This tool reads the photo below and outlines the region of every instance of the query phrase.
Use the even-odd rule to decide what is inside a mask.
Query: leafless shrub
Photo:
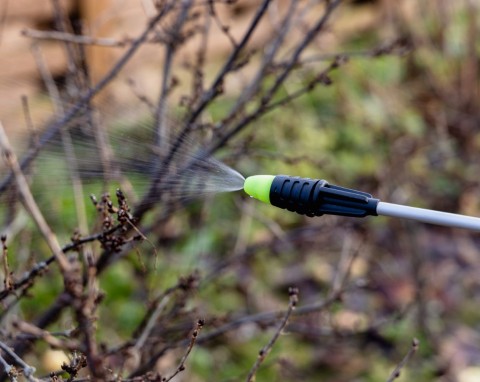
[[[51,252],[26,266],[13,267],[9,259],[15,255],[7,250],[7,238],[2,237],[3,288],[0,292],[2,329],[0,335],[2,378],[14,381],[22,374],[28,380],[38,380],[35,368],[27,363],[44,345],[63,350],[70,358],[58,370],[40,379],[55,380],[170,381],[184,371],[196,346],[210,346],[227,341],[230,334],[252,324],[257,331],[277,328],[246,377],[252,381],[282,333],[289,332],[305,341],[317,343],[326,337],[333,348],[337,340],[346,338],[375,344],[389,350],[391,345],[376,330],[386,322],[403,318],[409,308],[383,320],[374,320],[363,326],[331,324],[318,331],[313,321],[327,322],[331,308],[342,303],[347,293],[376,288],[360,279],[351,280],[351,274],[367,235],[349,225],[336,237],[330,222],[285,231],[267,218],[261,216],[271,235],[264,240],[247,245],[240,228],[235,246],[224,250],[233,255],[215,258],[204,273],[196,271],[182,277],[152,297],[141,288],[137,291],[146,304],[142,318],[130,337],[112,344],[99,342],[98,312],[105,304],[105,296],[100,287],[104,275],[122,259],[137,251],[143,280],[156,272],[158,278],[170,276],[169,270],[145,266],[143,257],[156,258],[169,238],[160,232],[184,204],[176,199],[168,180],[202,167],[216,153],[225,149],[235,158],[248,156],[249,138],[234,140],[260,119],[320,87],[333,85],[332,74],[356,56],[371,59],[387,55],[403,55],[418,43],[418,36],[400,35],[366,51],[320,54],[315,48],[324,34],[328,33],[332,20],[345,1],[266,1],[254,2],[250,16],[239,32],[223,19],[220,11],[243,6],[242,1],[218,0],[144,1],[148,18],[142,31],[135,37],[95,37],[72,25],[60,1],[52,0],[55,30],[46,31],[26,29],[21,33],[34,44],[34,58],[55,110],[53,117],[32,141],[26,154],[18,160],[6,134],[1,130],[2,156],[7,163],[0,185],[0,196],[9,199],[8,225],[14,221],[15,205],[22,203]],[[323,299],[297,304],[298,288],[290,288],[290,303],[286,310],[240,309],[233,314],[217,315],[198,303],[199,290],[213,284],[232,270],[249,275],[248,265],[259,253],[270,251],[269,262],[283,248],[295,245],[300,254],[326,245],[327,237],[336,239],[341,256]],[[131,77],[127,83],[136,102],[146,105],[151,110],[155,142],[144,150],[150,154],[152,173],[143,196],[129,205],[131,188],[109,141],[109,133],[97,119],[96,98],[112,96],[108,88],[142,48],[148,47],[163,52],[158,96],[154,102]],[[30,189],[29,177],[41,152],[54,140],[61,140],[78,218],[78,229],[72,233],[70,243],[61,246],[55,229],[49,227]],[[79,162],[74,149],[75,127],[89,125],[105,190],[113,183],[119,186],[114,199],[107,193],[91,197],[91,205],[86,205]],[[28,320],[15,316],[15,310],[42,278],[59,271],[63,285],[51,303],[41,307]],[[122,55],[99,81],[93,84],[87,57],[89,48],[99,46],[111,49],[123,49]],[[64,86],[58,87],[42,55],[41,42],[45,40],[59,44],[64,48],[67,64]],[[219,32],[228,45],[228,52],[213,75],[207,55]],[[261,307],[261,299],[251,301],[243,280],[234,286],[247,303]],[[209,108],[226,105],[217,121],[208,121],[204,116]],[[177,129],[172,129],[168,123],[172,109],[181,111]],[[291,164],[314,159],[301,155],[282,158]],[[184,154],[191,140],[199,140],[194,152],[185,160]],[[388,380],[393,380],[417,347],[414,341],[413,349]],[[87,221],[87,209],[96,209],[97,221]],[[190,72],[191,83],[183,83],[180,69]],[[242,206],[243,222],[256,213]],[[61,321],[66,314],[71,322],[67,331]],[[40,245],[35,243],[30,250],[30,260]],[[189,220],[201,225],[200,213]],[[309,288],[309,280],[300,277],[299,283]],[[144,251],[138,248],[146,240],[150,250]],[[36,125],[27,111],[28,127]],[[286,368],[289,362],[274,359],[280,366]],[[302,371],[293,370],[292,375],[302,375]],[[234,102],[226,103],[234,92]],[[178,362],[167,362],[172,355]],[[302,73],[304,80],[294,81]],[[296,284],[293,270],[291,284]]]

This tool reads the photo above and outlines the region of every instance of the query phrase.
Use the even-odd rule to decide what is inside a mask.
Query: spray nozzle
[[[266,175],[249,176],[245,182],[244,189],[246,193],[255,198],[262,201],[287,210],[308,216],[320,216],[324,214],[328,214],[355,217],[364,217],[370,215],[377,215],[376,210],[379,200],[374,198],[370,194],[363,192],[333,185],[324,180],[295,177],[280,175],[276,176]]]
[[[282,175],[274,176],[266,175],[249,176],[244,183],[244,189],[247,194],[263,202],[304,215],[313,217],[328,214],[356,217],[375,216],[379,215],[410,219],[428,223],[480,231],[480,218],[394,204],[380,201],[367,193],[330,184],[324,180],[294,177]]]

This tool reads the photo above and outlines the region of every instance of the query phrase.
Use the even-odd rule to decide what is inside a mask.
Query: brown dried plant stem
[[[286,326],[290,317],[296,306],[298,302],[298,288],[290,288],[289,291],[290,298],[289,302],[289,306],[281,323],[268,343],[260,351],[256,361],[249,373],[246,380],[248,382],[254,381],[257,371],[268,355],[273,347],[275,343],[278,339],[281,333]]]

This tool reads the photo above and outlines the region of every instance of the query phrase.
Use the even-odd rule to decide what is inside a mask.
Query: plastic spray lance
[[[324,180],[295,177],[280,175],[275,176],[269,175],[257,175],[246,178],[244,185],[244,189],[247,194],[263,202],[294,212],[311,217],[326,214],[354,217],[376,216],[380,215],[415,220],[427,223],[480,231],[480,218],[438,211],[382,202],[368,193],[329,184]]]

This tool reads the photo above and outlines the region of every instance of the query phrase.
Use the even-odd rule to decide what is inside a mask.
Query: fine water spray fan
[[[376,216],[380,215],[401,218],[416,220],[421,222],[471,230],[480,231],[480,218],[450,213],[383,202],[368,193],[333,185],[324,180],[295,177],[283,175],[256,175],[246,178],[244,185],[245,192],[254,198],[277,207],[311,217],[327,214],[354,217]]]

